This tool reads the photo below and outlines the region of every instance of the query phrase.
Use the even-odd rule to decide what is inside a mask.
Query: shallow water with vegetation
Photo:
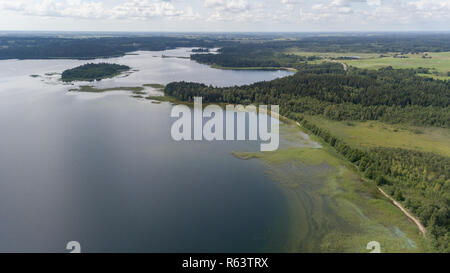
[[[418,228],[389,201],[380,194],[374,185],[363,181],[349,165],[325,145],[323,147],[303,133],[295,123],[281,125],[282,148],[275,152],[260,153],[248,152],[234,152],[235,157],[246,160],[257,159],[265,165],[265,173],[271,177],[282,191],[287,201],[287,207],[285,221],[286,235],[283,240],[276,240],[269,244],[269,248],[274,245],[279,249],[289,252],[367,252],[366,246],[368,242],[375,241],[380,242],[383,252],[419,252],[424,250],[423,239]]]

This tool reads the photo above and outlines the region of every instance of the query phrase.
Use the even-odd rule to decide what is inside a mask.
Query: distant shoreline
[[[232,70],[252,70],[273,71],[277,71],[281,70],[282,71],[297,72],[298,70],[294,68],[284,67],[225,67],[218,65],[213,64],[215,65],[210,65],[210,67],[215,69]]]

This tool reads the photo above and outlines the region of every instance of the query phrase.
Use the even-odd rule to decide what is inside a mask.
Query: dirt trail
[[[380,188],[378,187],[377,187],[380,192],[387,198],[397,207],[411,220],[415,223],[423,235],[425,238],[426,236],[426,230],[419,220],[406,210],[400,203],[396,201]],[[301,124],[298,122],[296,122],[296,126],[297,124],[301,129]],[[364,178],[362,179],[365,181],[366,181]],[[354,167],[358,168],[357,166]]]
[[[348,69],[348,67],[346,63],[340,62],[336,60],[331,60],[331,62],[338,63],[342,65],[344,70],[347,71]]]
[[[386,197],[393,202],[393,204],[399,208],[403,213],[417,225],[419,229],[422,233],[425,238],[426,236],[426,230],[424,226],[420,223],[420,221],[411,214],[404,208],[402,206],[400,203],[396,201],[383,191],[382,189],[378,187],[378,190]]]

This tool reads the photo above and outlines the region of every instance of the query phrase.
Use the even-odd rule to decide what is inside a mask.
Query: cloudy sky
[[[380,31],[417,30],[446,31],[450,30],[450,0],[254,0],[88,0],[0,0],[0,30],[42,30],[93,31],[300,31]]]

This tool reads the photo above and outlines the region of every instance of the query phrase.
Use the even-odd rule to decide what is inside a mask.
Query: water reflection
[[[152,104],[146,101],[132,99],[127,92],[96,94],[68,93],[73,86],[61,84],[56,73],[89,62],[102,62],[106,60],[83,61],[77,60],[8,60],[0,62],[0,242],[0,251],[39,252],[65,252],[66,243],[73,240],[81,242],[83,251],[126,252],[233,252],[264,251],[268,237],[281,236],[283,230],[278,224],[282,214],[283,200],[280,192],[263,172],[263,167],[256,161],[242,161],[231,156],[232,150],[258,150],[258,143],[238,142],[225,142],[175,143],[170,136],[170,104]],[[166,83],[177,80],[195,81],[220,86],[237,85],[289,75],[289,72],[258,71],[230,71],[213,69],[186,59],[152,57],[159,56],[164,52],[138,52],[139,55],[130,55],[106,61],[129,65],[136,71],[126,77],[104,80],[95,84],[99,87],[137,86],[147,83]],[[184,48],[165,53],[178,54],[190,54]]]

